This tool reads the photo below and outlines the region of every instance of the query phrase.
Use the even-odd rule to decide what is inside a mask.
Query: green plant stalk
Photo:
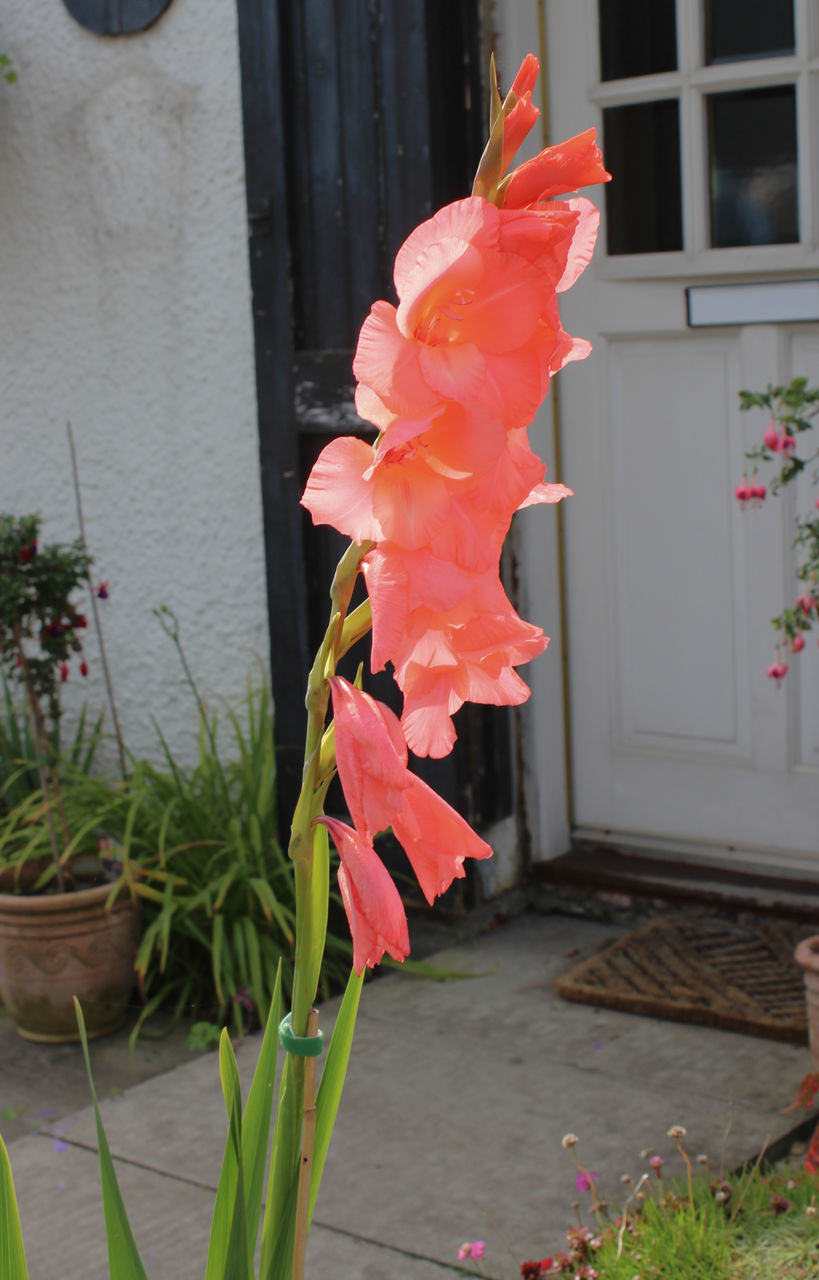
[[[344,625],[361,561],[371,546],[351,543],[338,563],[331,588],[330,620],[309,675],[306,695],[307,723],[302,785],[294,813],[288,851],[294,867],[296,910],[296,933],[291,1020],[294,1034],[304,1037],[316,994],[327,929],[329,858],[326,830],[313,824],[321,812],[327,781],[336,764],[322,749],[329,698],[329,682],[344,651],[370,627],[368,610],[345,635]],[[294,1247],[294,1221],[298,1188],[304,1097],[305,1058],[287,1053],[275,1129],[265,1229],[266,1251],[263,1247],[261,1277],[290,1277]]]

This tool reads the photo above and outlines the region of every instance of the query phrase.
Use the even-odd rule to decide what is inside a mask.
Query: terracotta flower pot
[[[0,893],[0,995],[20,1034],[30,1040],[57,1042],[79,1039],[72,997],[76,995],[82,1005],[89,1037],[97,1037],[112,1031],[123,1021],[135,977],[134,963],[139,940],[138,914],[125,893],[120,894],[107,912],[104,904],[112,886],[105,884],[76,892],[27,896]]]
[[[809,1035],[814,1070],[819,1071],[819,934],[808,938],[799,943],[795,951],[795,960],[802,967],[806,993]]]

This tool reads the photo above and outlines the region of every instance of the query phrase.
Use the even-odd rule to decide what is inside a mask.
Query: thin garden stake
[[[310,1188],[316,1123],[315,1088],[317,1058],[312,1056],[305,1059],[302,1142],[297,1202],[292,1280],[303,1280],[309,1217]],[[313,1007],[310,1012],[307,1025],[307,1037],[313,1037],[318,1034],[319,1011]]]
[[[121,772],[124,781],[128,779],[125,747],[117,710],[97,604],[97,598],[90,567],[86,575],[89,588],[92,611],[108,698],[118,750]],[[71,423],[67,421],[67,429],[79,528],[83,550],[88,553],[80,488],[77,459]]]

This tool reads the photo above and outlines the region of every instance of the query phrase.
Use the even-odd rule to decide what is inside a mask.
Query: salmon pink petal
[[[400,248],[395,260],[394,281],[397,293],[402,302],[407,298],[404,314],[408,311],[410,302],[415,303],[427,284],[430,255],[438,252],[435,246],[447,244],[443,258],[436,258],[437,262],[446,261],[454,267],[466,247],[471,245],[488,246],[496,242],[500,211],[493,205],[477,197],[467,197],[446,206],[416,228]],[[480,260],[470,253],[469,263],[478,268]],[[415,324],[401,327],[404,333],[411,332]]]
[[[510,112],[505,116],[502,155],[502,171],[506,171],[517,152],[539,117],[541,111],[531,100],[531,90],[526,95],[521,96]]]
[[[524,93],[532,91],[536,83],[540,65],[539,60],[533,53],[529,52],[525,56],[512,84],[512,89],[517,97],[521,97]]]
[[[556,287],[558,293],[569,289],[576,281],[588,265],[592,258],[597,239],[600,219],[600,213],[592,202],[581,196],[566,202],[567,206],[580,215],[576,231],[572,241],[564,273]]]
[[[439,346],[420,345],[418,349],[418,364],[426,383],[439,397],[465,401],[476,399],[480,394],[486,374],[486,364],[482,352],[473,344],[447,343]]]
[[[380,539],[391,541],[403,547],[412,549],[426,546],[444,526],[448,517],[450,502],[450,492],[445,480],[430,469],[424,456],[418,454],[408,457],[400,456],[394,460],[387,456],[374,474],[372,506],[375,519],[380,529]]]
[[[330,680],[333,704],[336,762],[347,805],[356,828],[371,840],[378,832],[390,826],[392,818],[390,792],[404,780],[407,762],[407,749],[398,718],[385,706],[339,677]]]
[[[338,882],[353,941],[353,968],[358,975],[379,963],[386,952],[396,961],[403,961],[410,951],[407,920],[398,890],[373,847],[354,830],[336,819],[322,816],[319,820],[328,829],[339,855]]]
[[[561,483],[552,483],[544,482],[534,486],[527,497],[518,506],[518,510],[540,503],[557,503],[569,496],[573,496],[573,491]]]
[[[510,705],[519,705],[528,700],[531,690],[512,667],[504,667],[498,675],[491,675],[479,666],[470,666],[468,673],[468,700],[484,704],[501,706]]]
[[[540,115],[540,111],[531,101],[531,96],[534,89],[539,71],[539,61],[535,55],[529,53],[525,57],[512,85],[512,92],[518,100],[504,119],[504,131],[502,165],[503,172],[507,169],[522,142]]]
[[[413,700],[405,699],[405,704],[401,719],[401,723],[407,744],[412,752],[419,757],[437,759],[445,758],[453,749],[457,736],[453,721],[445,703],[433,701],[419,705]],[[447,691],[446,682],[441,681],[442,690]]]
[[[492,848],[474,833],[464,819],[419,778],[410,774],[408,785],[403,794],[404,802],[393,823],[393,832],[406,852],[427,901],[432,904],[434,898],[447,890],[455,878],[463,878],[465,874],[463,863],[466,857],[482,859],[492,856]]]
[[[559,144],[546,148],[533,158],[512,171],[503,197],[505,208],[521,208],[582,187],[610,180],[611,175],[604,169],[601,152],[596,145],[596,130],[592,128]]]
[[[329,524],[359,543],[370,540],[376,541],[384,535],[373,511],[373,487],[364,480],[364,473],[374,460],[372,446],[354,436],[337,437],[322,450],[309,476],[301,502],[310,512],[316,525]]]
[[[372,638],[370,664],[372,672],[381,671],[404,637],[407,613],[409,605],[409,581],[405,564],[399,556],[389,554],[382,545],[370,551],[361,564],[372,608]]]
[[[421,373],[417,345],[407,340],[399,331],[395,322],[396,310],[389,303],[381,301],[375,303],[361,329],[353,364],[354,375],[391,413],[409,418],[420,418],[436,405],[440,397],[428,387]]]

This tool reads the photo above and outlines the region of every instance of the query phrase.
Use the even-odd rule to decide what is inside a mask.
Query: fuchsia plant
[[[757,407],[768,413],[769,420],[760,444],[745,454],[749,465],[741,483],[735,487],[734,494],[743,509],[748,505],[761,506],[768,492],[776,496],[810,467],[814,469],[809,473],[814,484],[819,480],[819,449],[815,448],[804,456],[799,452],[802,434],[812,430],[813,420],[819,412],[819,388],[810,388],[806,378],[798,377],[785,386],[768,385],[765,392],[740,391],[740,406],[743,412]],[[797,516],[793,546],[800,550],[800,562],[796,570],[796,577],[801,589],[792,606],[786,606],[772,622],[778,637],[774,661],[767,667],[767,675],[779,686],[789,670],[782,654],[801,652],[805,646],[804,632],[809,631],[819,615],[819,496],[811,513]],[[776,467],[767,487],[755,481],[761,464]]]

